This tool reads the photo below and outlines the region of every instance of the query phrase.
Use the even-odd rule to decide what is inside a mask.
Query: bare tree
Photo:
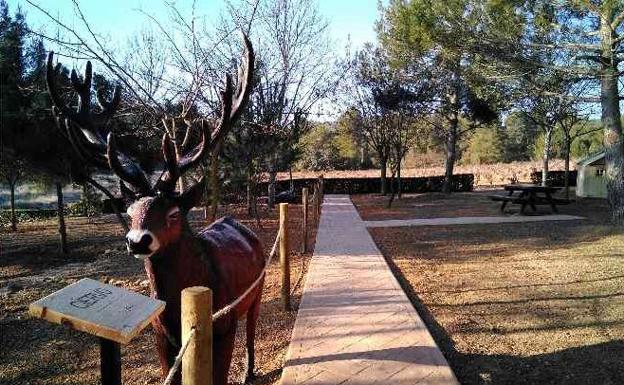
[[[273,132],[264,144],[272,150],[265,154],[264,162],[256,162],[269,173],[269,207],[273,206],[275,195],[275,184],[277,172],[291,168],[294,161],[295,145],[306,126],[296,123],[297,117],[307,116],[319,101],[328,96],[335,88],[339,79],[337,75],[327,22],[320,13],[317,4],[314,0],[263,0],[259,1],[242,1],[238,4],[228,3],[233,20],[240,25],[248,25],[253,32],[254,45],[260,62],[252,104],[255,110],[254,119],[250,124],[262,126],[261,130]]]
[[[15,192],[18,182],[23,178],[26,165],[22,160],[17,157],[7,155],[3,153],[2,160],[0,163],[0,176],[2,176],[9,186],[10,192],[11,223],[11,231],[17,231],[17,217],[15,213]]]

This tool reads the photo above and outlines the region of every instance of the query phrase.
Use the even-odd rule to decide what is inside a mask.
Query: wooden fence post
[[[322,175],[318,177],[317,186],[318,190],[318,194],[316,205],[316,209],[317,219],[320,223],[320,218],[321,214],[322,204],[324,197],[323,198],[324,192],[324,182],[323,175]]]
[[[191,337],[192,328],[196,329],[193,339],[189,344],[182,361],[182,385],[212,385],[213,381],[212,366],[212,291],[205,287],[196,286],[187,288],[182,291],[181,305],[182,319],[182,345],[186,344],[186,340]]]
[[[307,253],[308,226],[307,221],[308,223],[308,188],[302,188],[302,208],[303,212],[302,219],[302,253]]]
[[[283,305],[285,311],[291,311],[290,298],[290,265],[289,260],[288,227],[288,203],[280,203],[279,208],[280,215],[279,218],[279,225],[280,237],[279,242],[280,262],[282,273],[282,278],[281,297]]]

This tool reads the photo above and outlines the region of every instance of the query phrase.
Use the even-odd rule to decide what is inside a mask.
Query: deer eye
[[[170,220],[175,220],[179,219],[180,215],[180,209],[176,207],[174,207],[167,212],[167,219]]]

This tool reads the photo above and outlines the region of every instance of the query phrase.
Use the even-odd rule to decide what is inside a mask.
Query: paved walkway
[[[391,384],[395,385],[432,384],[459,384],[433,339],[396,280],[366,229],[364,223],[347,195],[327,195],[324,201],[314,254],[309,269],[282,378],[282,385]]]
[[[461,217],[439,218],[423,218],[400,220],[364,221],[365,227],[387,227],[410,226],[434,226],[457,225],[484,224],[513,223],[552,221],[578,220],[585,219],[584,217],[568,215],[537,215],[533,216],[508,216],[486,217]]]

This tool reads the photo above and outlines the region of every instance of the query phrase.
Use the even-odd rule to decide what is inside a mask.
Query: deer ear
[[[192,208],[196,206],[201,202],[204,195],[206,181],[203,177],[199,182],[194,185],[180,196],[178,202],[180,208],[185,214]]]

